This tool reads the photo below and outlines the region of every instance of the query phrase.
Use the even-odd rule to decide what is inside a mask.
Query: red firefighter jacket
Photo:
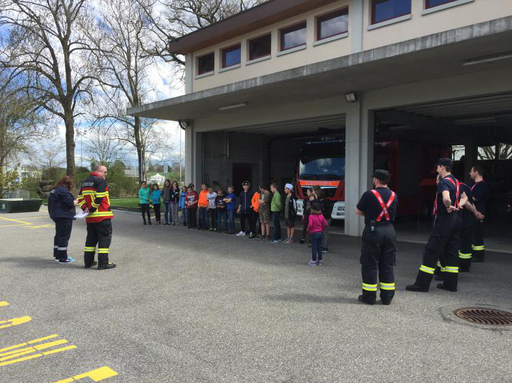
[[[110,208],[109,190],[105,179],[95,172],[91,172],[88,178],[83,181],[81,187],[78,199],[79,206],[84,210],[88,210],[89,214],[86,218],[86,223],[95,223],[100,222],[106,219],[112,219],[114,216]]]

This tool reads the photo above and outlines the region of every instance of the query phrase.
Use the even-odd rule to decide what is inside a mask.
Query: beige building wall
[[[370,26],[371,12],[369,5],[365,7],[364,18],[364,30],[363,41],[364,51],[424,36],[504,17],[512,15],[512,0],[463,0],[425,11],[425,0],[412,0],[411,15],[395,23],[386,25],[386,22],[381,23],[382,27]],[[392,23],[398,19],[388,21]]]
[[[349,31],[347,35],[337,39],[316,45],[315,40],[316,29],[315,24],[315,17],[349,6],[349,0],[342,0],[308,13],[303,14],[283,21],[277,24],[256,31],[225,42],[193,53],[193,58],[195,67],[192,91],[195,92],[273,73],[338,57],[347,55],[351,53],[351,47],[349,39],[352,23],[349,9]],[[307,43],[306,48],[281,55],[278,51],[279,30],[307,20]],[[247,65],[248,57],[247,41],[263,35],[272,32],[272,50],[270,59]],[[221,50],[241,42],[241,63],[240,67],[223,72],[221,71]],[[198,78],[196,58],[215,51],[215,71],[213,75]]]
[[[196,92],[274,73],[355,53],[357,49],[351,38],[362,35],[362,46],[364,51],[419,37],[512,15],[512,0],[462,0],[429,10],[425,10],[425,0],[412,0],[412,10],[411,15],[370,26],[371,14],[370,0],[341,0],[315,10],[283,21],[277,24],[193,53],[187,63],[187,76],[193,79],[186,82],[190,85],[186,93]],[[332,40],[328,39],[320,44],[316,40],[316,17],[349,6],[349,32]],[[307,46],[297,51],[291,50],[285,54],[278,51],[279,30],[307,20]],[[249,40],[269,33],[272,33],[272,50],[270,58],[260,61],[255,59],[253,63],[248,63],[248,52],[247,45]],[[221,69],[221,50],[239,43],[241,44],[241,65],[225,70]],[[197,76],[197,58],[211,52],[215,52],[215,71],[210,75]],[[359,3],[364,2],[363,8]],[[362,11],[363,15],[357,13]]]

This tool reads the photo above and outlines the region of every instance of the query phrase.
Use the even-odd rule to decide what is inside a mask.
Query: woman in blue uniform
[[[75,208],[77,201],[70,191],[73,187],[73,181],[71,177],[65,176],[56,183],[50,194],[48,201],[48,208],[51,219],[55,222],[56,232],[54,239],[54,258],[61,264],[68,264],[76,261],[72,258],[68,257],[67,251],[69,239],[70,239],[74,217],[76,213]]]

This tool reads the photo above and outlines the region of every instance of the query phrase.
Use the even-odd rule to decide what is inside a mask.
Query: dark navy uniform
[[[468,271],[471,265],[472,253],[472,244],[474,232],[477,222],[476,216],[465,208],[462,211],[460,230],[459,257],[459,271]],[[470,188],[464,183],[460,183],[460,194],[466,193],[470,204],[472,200],[472,193]]]
[[[472,193],[472,200],[475,207],[481,214],[486,215],[487,211],[487,203],[489,196],[489,188],[488,183],[484,181],[479,182],[474,184],[471,189]],[[485,255],[484,234],[483,232],[484,228],[484,224],[483,220],[478,220],[475,228],[474,233],[472,248],[473,252],[473,262],[484,262]]]
[[[410,291],[428,291],[437,266],[441,265],[441,273],[445,284],[438,287],[453,291],[457,290],[459,267],[459,260],[458,256],[459,244],[459,234],[461,218],[460,212],[455,212],[449,213],[444,204],[442,195],[443,191],[449,191],[452,206],[458,206],[460,198],[460,185],[457,180],[453,175],[449,174],[440,181],[437,187],[437,191],[435,205],[435,216],[434,225],[430,236],[425,248],[423,256],[423,262],[421,266],[415,283],[405,288]]]
[[[56,232],[54,238],[54,258],[59,261],[64,262],[67,260],[68,256],[67,251],[69,240],[70,239],[75,212],[74,197],[67,188],[60,186],[51,191],[48,200],[48,209],[51,219],[55,222],[56,228]]]
[[[365,227],[363,232],[360,262],[362,266],[362,289],[363,293],[360,298],[363,302],[371,304],[375,303],[377,291],[377,276],[380,283],[380,296],[384,304],[390,304],[395,294],[395,288],[394,267],[396,263],[396,233],[393,224],[396,214],[398,203],[396,194],[386,187],[379,187],[373,190],[364,192],[356,208],[365,213]]]

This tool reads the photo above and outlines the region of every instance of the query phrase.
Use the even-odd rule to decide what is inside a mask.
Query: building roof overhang
[[[128,115],[176,121],[200,119],[230,113],[231,109],[227,107],[243,104],[246,110],[274,105],[313,101],[333,97],[342,97],[349,92],[363,92],[368,90],[385,88],[429,80],[469,74],[482,71],[510,68],[512,59],[494,60],[475,65],[463,65],[466,60],[490,57],[512,51],[512,17],[503,18],[423,37],[346,56],[230,84],[140,106],[127,111]]]
[[[328,4],[332,3],[337,0],[271,0],[269,1],[198,30],[179,38],[169,41],[168,48],[170,52],[176,54],[185,54],[205,48],[244,34],[269,26],[283,20],[309,11]]]

